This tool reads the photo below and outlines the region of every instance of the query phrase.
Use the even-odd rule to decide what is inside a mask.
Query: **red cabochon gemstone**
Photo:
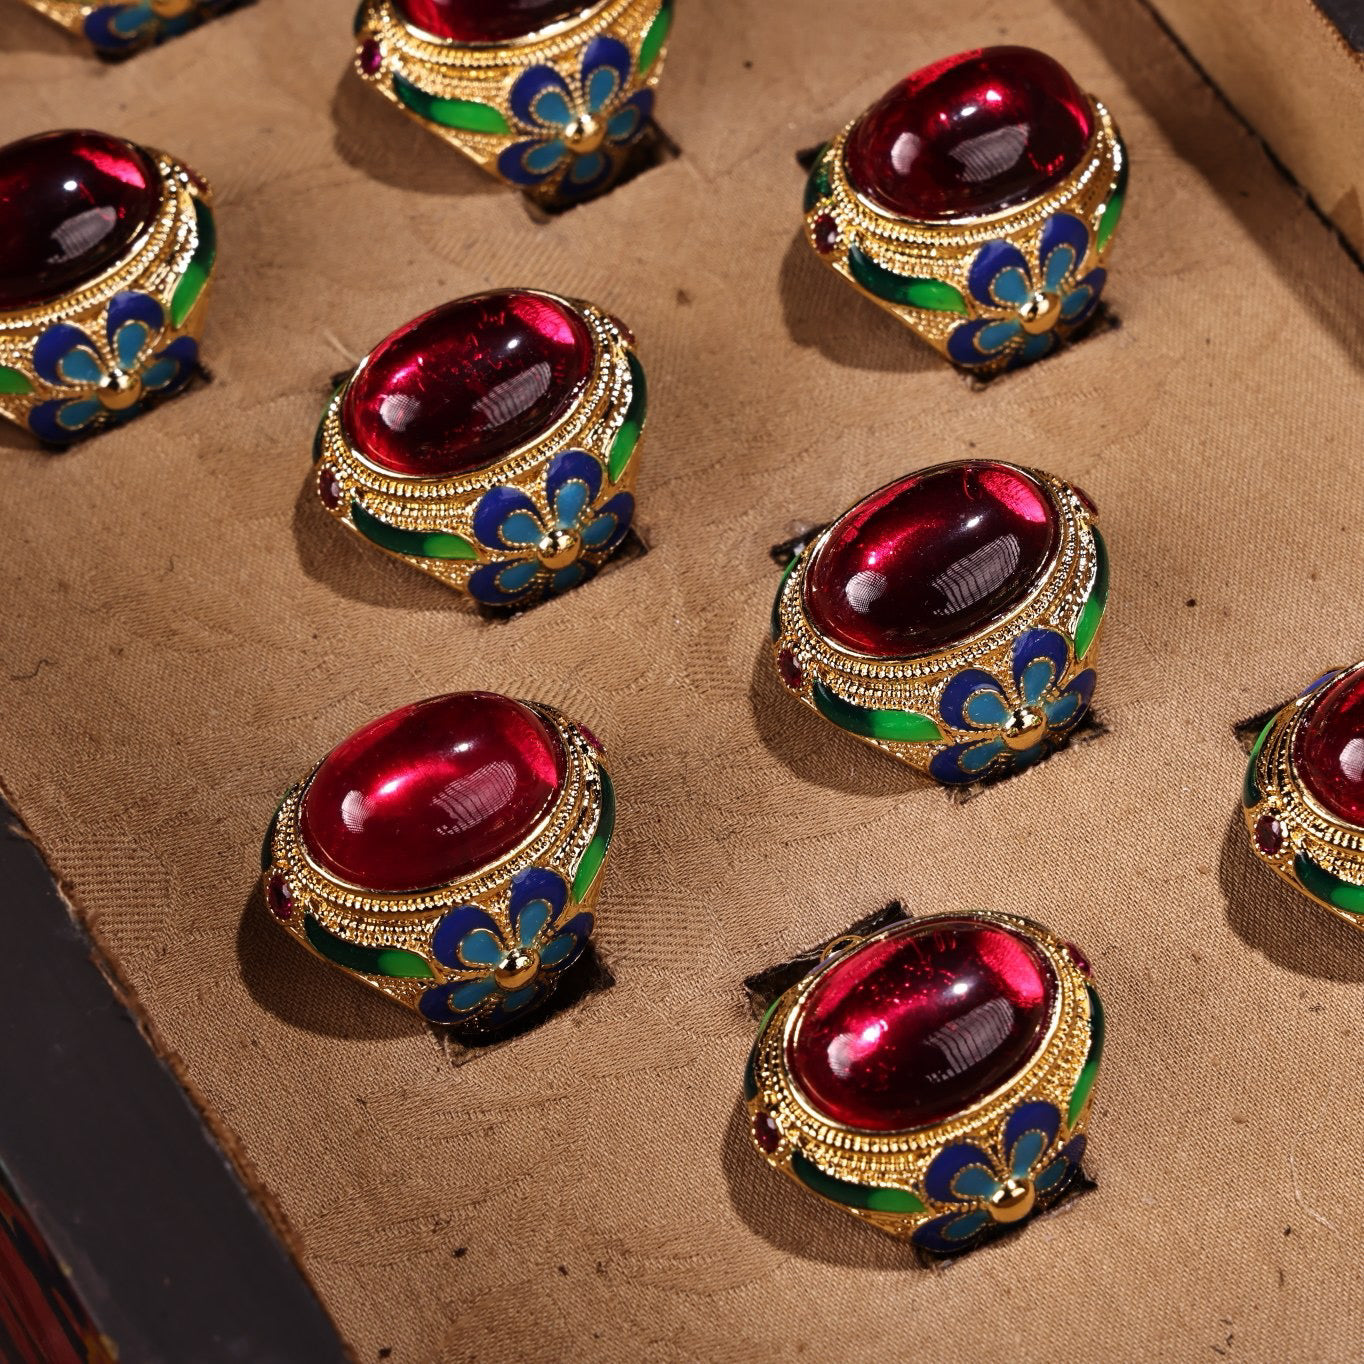
[[[1011,466],[985,461],[960,461],[911,474],[870,495],[839,519],[809,566],[805,583],[806,611],[821,634],[847,649],[879,657],[904,657],[939,649],[970,637],[1016,608],[1030,593],[1058,550],[1059,518],[1050,496],[1032,476]]]
[[[1018,1073],[1042,1045],[1053,1011],[1059,982],[1036,946],[1008,929],[967,919],[945,919],[908,924],[847,954],[827,967],[807,998],[787,1045],[787,1061],[794,1079],[815,1110],[841,1125],[868,1132],[900,1131],[941,1122],[985,1097]]]
[[[499,859],[520,844],[545,815],[563,785],[566,758],[557,735],[533,710],[517,701],[491,693],[470,691],[429,699],[398,709],[358,730],[327,755],[309,783],[302,803],[300,830],[307,853],[318,866],[345,883],[374,892],[397,893],[443,886]]]
[[[1291,749],[1292,764],[1308,791],[1323,809],[1345,823],[1364,827],[1364,672],[1350,671],[1325,687],[1298,725]]]
[[[397,0],[397,8],[409,24],[432,36],[454,42],[471,44],[508,42],[525,37],[593,9],[601,0]]]
[[[392,473],[410,477],[451,477],[485,468],[548,431],[569,410],[593,371],[594,343],[586,322],[572,309],[558,300],[536,292],[511,290],[467,297],[444,305],[412,321],[385,339],[361,366],[346,390],[340,416],[351,443],[371,462]]]
[[[0,148],[0,311],[13,311],[54,301],[96,279],[123,258],[157,214],[161,200],[160,178],[151,156],[130,142],[95,131],[58,131],[23,139]]]
[[[1026,202],[1052,188],[1081,162],[1094,129],[1091,105],[1062,66],[1046,54],[1020,46],[1000,46],[963,52],[910,74],[863,114],[845,142],[845,168],[852,185],[879,208],[904,218],[933,223],[989,214]]]

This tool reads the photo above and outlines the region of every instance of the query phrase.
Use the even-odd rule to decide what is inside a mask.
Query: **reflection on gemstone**
[[[1323,809],[1346,823],[1364,827],[1364,671],[1352,670],[1341,675],[1319,692],[1299,722],[1292,744],[1292,762],[1308,791]]]

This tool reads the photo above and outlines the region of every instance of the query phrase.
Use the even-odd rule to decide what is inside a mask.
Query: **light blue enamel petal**
[[[561,933],[552,940],[541,952],[540,956],[542,965],[546,967],[555,967],[565,960],[573,951],[577,944],[577,939],[573,933]]]
[[[1051,688],[1055,680],[1055,671],[1051,659],[1039,658],[1028,664],[1019,680],[1020,691],[1026,703],[1032,705],[1039,704]]]
[[[993,292],[996,298],[1002,302],[1019,305],[1027,302],[1031,295],[1030,280],[1022,269],[1011,267],[1000,271],[993,281]]]
[[[594,548],[609,540],[617,525],[617,519],[612,513],[603,513],[581,528],[580,534],[584,544]]]
[[[515,1013],[527,1007],[536,999],[538,992],[538,987],[533,984],[508,994],[502,1001],[500,1006],[503,1013]]]
[[[606,159],[601,152],[593,152],[576,159],[569,173],[569,179],[578,184],[586,184],[594,180],[606,169]]]
[[[534,175],[542,176],[551,173],[560,163],[567,153],[567,147],[561,139],[553,138],[536,145],[525,152],[521,159],[523,166]]]
[[[543,531],[538,521],[527,512],[513,512],[501,522],[500,533],[504,542],[510,545],[536,545],[542,537]]]
[[[1062,243],[1054,247],[1046,261],[1045,274],[1045,289],[1051,292],[1059,292],[1064,281],[1074,268],[1077,262],[1074,248],[1070,244]]]
[[[971,746],[960,755],[958,762],[962,770],[973,774],[982,771],[1006,749],[1002,739],[986,740]]]
[[[607,126],[607,138],[614,142],[626,142],[634,137],[642,117],[640,109],[633,105],[627,105],[609,118]]]
[[[590,499],[590,491],[585,484],[577,480],[568,481],[559,489],[555,502],[555,512],[558,527],[565,529],[575,527]]]
[[[1008,719],[1009,709],[1003,697],[997,690],[982,690],[969,697],[964,708],[965,718],[974,726],[980,728],[993,728],[1002,726]]]
[[[165,387],[175,379],[179,370],[178,362],[173,359],[165,358],[156,361],[142,372],[142,381],[144,389],[155,391]]]
[[[489,929],[476,929],[466,934],[459,945],[459,955],[463,962],[471,966],[484,966],[493,967],[499,964],[505,955],[505,950],[502,944]]]
[[[994,1196],[1000,1186],[999,1182],[992,1172],[979,1165],[968,1165],[959,1172],[952,1181],[952,1193],[962,1201],[987,1200]]]
[[[989,323],[978,332],[975,338],[975,344],[978,350],[986,354],[993,354],[1014,340],[1020,332],[1020,323],[1014,318],[1008,318]]]
[[[1075,692],[1068,691],[1042,705],[1050,727],[1055,728],[1065,727],[1083,703],[1081,696]]]
[[[1034,1186],[1037,1193],[1044,1194],[1057,1185],[1067,1172],[1069,1161],[1063,1156],[1059,1156],[1037,1175],[1034,1181]]]
[[[142,3],[132,6],[113,17],[109,26],[117,33],[128,36],[136,35],[154,22],[156,17],[149,4]]]
[[[612,67],[600,66],[590,73],[586,83],[586,98],[589,112],[596,114],[602,111],[615,96],[619,85],[619,75]]]
[[[1066,294],[1061,307],[1061,318],[1068,322],[1086,310],[1092,299],[1092,291],[1087,285],[1081,285]]]
[[[58,369],[61,379],[73,384],[99,384],[104,377],[104,369],[97,357],[85,347],[77,347],[67,352],[58,363]]]
[[[534,900],[525,905],[520,912],[518,923],[520,946],[527,948],[533,947],[551,918],[551,907],[543,900]]]
[[[947,1224],[942,1230],[942,1234],[946,1239],[954,1241],[966,1241],[977,1235],[986,1225],[989,1220],[989,1215],[984,1209],[978,1209],[962,1216]]]
[[[1017,362],[1023,364],[1031,363],[1044,357],[1052,350],[1056,342],[1055,332],[1050,331],[1036,335],[1031,335],[1026,337]]]
[[[573,563],[555,572],[552,584],[553,593],[562,593],[578,585],[586,577],[586,568],[580,563]]]
[[[476,1007],[490,996],[494,988],[494,982],[491,976],[486,976],[479,979],[462,982],[451,988],[448,997],[449,1007],[454,1011],[466,1012]]]
[[[125,371],[130,371],[135,367],[136,362],[150,335],[150,330],[143,322],[129,321],[119,328],[114,338],[114,347],[115,357],[119,367]]]
[[[56,419],[59,426],[68,431],[80,430],[94,420],[100,414],[101,406],[97,399],[89,398],[65,403],[57,412]]]
[[[561,128],[566,127],[574,121],[574,114],[561,90],[551,87],[544,90],[534,98],[530,106],[534,117],[543,124]]]
[[[501,569],[498,575],[498,588],[506,594],[513,595],[524,591],[539,572],[541,567],[537,559],[514,561]]]
[[[1045,1150],[1049,1140],[1047,1134],[1036,1130],[1030,1130],[1020,1135],[1015,1144],[1012,1155],[1012,1174],[1017,1178],[1024,1178],[1032,1169]]]

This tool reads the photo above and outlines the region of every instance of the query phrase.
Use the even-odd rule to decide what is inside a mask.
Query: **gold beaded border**
[[[347,389],[370,359],[368,355],[331,397],[322,420],[318,442],[322,456],[314,472],[314,486],[321,501],[321,479],[328,473],[336,479],[339,501],[323,508],[369,546],[434,577],[457,590],[465,590],[472,574],[485,564],[512,561],[522,556],[511,550],[490,549],[475,537],[472,518],[481,496],[495,486],[513,486],[524,492],[550,524],[544,476],[549,464],[561,451],[580,448],[597,459],[603,469],[603,497],[634,490],[647,413],[641,419],[640,433],[630,457],[613,482],[609,472],[611,452],[636,395],[632,366],[642,372],[630,335],[613,316],[591,304],[540,290],[505,290],[547,297],[572,310],[586,325],[593,339],[593,373],[569,411],[544,433],[488,468],[451,479],[400,478],[380,470],[349,442],[340,416]],[[456,559],[416,556],[380,546],[356,526],[351,506],[358,501],[363,510],[394,529],[428,535],[451,534],[468,541],[478,557]],[[611,553],[583,549],[581,559],[598,567]],[[537,599],[532,595],[517,600],[521,606]]]
[[[1356,929],[1364,930],[1364,829],[1345,823],[1323,809],[1306,788],[1293,763],[1292,751],[1296,735],[1317,702],[1341,679],[1364,671],[1363,660],[1329,675],[1285,706],[1266,724],[1249,762],[1247,796],[1255,795],[1254,800],[1243,800],[1243,813],[1253,853],[1289,884]],[[1350,896],[1351,889],[1360,888],[1359,909],[1351,910],[1334,903],[1300,875],[1300,856],[1346,886],[1339,894]],[[1265,852],[1256,835],[1256,826],[1264,815],[1279,820],[1283,840],[1277,852]]]
[[[577,870],[600,827],[606,805],[604,781],[610,779],[605,757],[588,739],[581,729],[548,704],[522,701],[552,728],[567,758],[564,785],[551,809],[522,843],[499,860],[450,885],[410,894],[378,895],[346,885],[316,866],[306,853],[299,826],[301,804],[317,767],[285,795],[268,837],[264,882],[281,875],[292,899],[292,912],[286,920],[270,915],[281,928],[321,961],[360,980],[414,1011],[426,990],[462,977],[433,958],[431,938],[443,914],[459,905],[476,905],[485,910],[509,939],[511,930],[506,901],[513,878],[531,866],[556,870],[571,887]],[[305,915],[310,915],[328,932],[355,946],[398,949],[423,957],[431,971],[431,978],[405,978],[367,974],[339,966],[313,947],[305,931]],[[610,856],[609,845],[590,886],[580,901],[569,900],[559,922],[593,910]]]
[[[823,262],[946,357],[947,338],[958,325],[984,313],[970,293],[967,277],[976,249],[991,239],[1009,240],[1034,262],[1044,222],[1061,209],[1081,219],[1089,230],[1091,246],[1087,257],[1076,265],[1077,276],[1106,262],[1112,238],[1097,247],[1097,229],[1111,198],[1119,189],[1127,154],[1108,109],[1098,100],[1089,97],[1095,120],[1090,142],[1078,165],[1060,184],[1020,207],[994,214],[935,224],[900,219],[876,207],[850,184],[844,162],[844,148],[860,114],[835,136],[823,155],[832,193],[805,213],[805,239]],[[851,271],[847,257],[855,244],[876,264],[901,276],[933,279],[952,285],[966,302],[970,313],[944,312],[889,301],[863,288]],[[828,214],[838,226],[837,244],[827,255],[816,246],[816,222]],[[1008,358],[972,368],[983,375],[999,370]]]
[[[1057,996],[1043,1044],[1018,1074],[963,1112],[942,1123],[898,1133],[870,1134],[834,1123],[812,1111],[785,1061],[787,1044],[810,995],[828,965],[865,945],[905,930],[904,923],[893,924],[834,952],[779,999],[761,1026],[751,1059],[757,1094],[745,1104],[751,1118],[763,1112],[775,1123],[779,1136],[775,1150],[765,1151],[750,1132],[750,1140],[761,1157],[808,1193],[815,1193],[792,1169],[792,1156],[798,1153],[831,1178],[866,1187],[903,1190],[921,1197],[923,1176],[939,1151],[956,1142],[973,1142],[1005,1164],[996,1137],[1008,1113],[1026,1101],[1049,1101],[1063,1117],[1055,1142],[1038,1164],[1086,1129],[1093,1101],[1093,1089],[1072,1124],[1066,1125],[1067,1109],[1090,1051],[1092,1021],[1089,999],[1090,980],[1073,960],[1063,939],[1041,924],[1019,915],[977,910],[927,916],[909,921],[918,926],[963,919],[1003,927],[1023,936],[1039,950],[1058,980]],[[851,1206],[827,1197],[823,1200],[898,1238],[907,1239],[920,1226],[952,1208],[936,1206],[924,1197],[921,1213],[895,1213]]]
[[[802,551],[779,589],[776,610],[777,631],[772,646],[774,660],[788,650],[802,670],[802,684],[793,694],[819,714],[812,690],[818,681],[841,699],[864,709],[914,712],[935,718],[944,736],[939,742],[909,742],[854,736],[925,772],[936,754],[953,743],[979,736],[951,728],[942,718],[937,705],[944,687],[959,670],[974,665],[1005,679],[1010,676],[1010,651],[1015,640],[1030,628],[1052,628],[1074,642],[1078,622],[1096,582],[1099,564],[1093,524],[1096,517],[1070,484],[1046,472],[1002,461],[991,461],[1027,475],[1041,486],[1059,516],[1058,546],[1054,557],[1019,607],[985,631],[947,650],[900,659],[879,659],[849,650],[822,636],[806,612],[804,587],[808,569],[849,507]],[[1071,659],[1071,668],[1057,684],[1063,688],[1082,670],[1095,667],[1103,621],[1082,658]],[[952,461],[916,472],[927,473],[959,463]]]

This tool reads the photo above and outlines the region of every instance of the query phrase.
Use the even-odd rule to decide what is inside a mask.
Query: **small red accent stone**
[[[319,496],[324,505],[331,510],[335,510],[340,506],[343,496],[342,486],[334,470],[329,467],[324,467],[320,472],[318,480]]]
[[[880,657],[904,657],[937,650],[970,637],[1010,612],[1027,598],[1058,550],[1058,516],[1048,494],[1034,478],[1019,469],[988,461],[962,461],[911,474],[875,492],[844,514],[816,554],[805,577],[805,604],[814,625],[827,638],[851,650]]]
[[[1087,977],[1092,977],[1093,971],[1089,959],[1077,945],[1071,942],[1065,942],[1063,946],[1066,954],[1075,966]]]
[[[380,45],[374,38],[367,38],[361,45],[359,58],[361,69],[368,75],[376,75],[382,67],[382,50]]]
[[[622,338],[627,345],[634,346],[636,338],[633,330],[615,314],[608,314],[609,318],[620,333]]]
[[[397,8],[409,24],[434,37],[464,44],[484,44],[508,42],[525,37],[592,9],[595,0],[397,0]]]
[[[799,691],[803,687],[804,675],[800,663],[789,649],[784,648],[778,652],[777,663],[778,669],[783,681],[790,690]]]
[[[599,753],[604,753],[604,747],[593,731],[589,729],[585,724],[577,723],[577,729],[582,736],[593,749]]]
[[[1364,827],[1364,671],[1349,671],[1322,689],[1298,724],[1291,748],[1292,764],[1310,794],[1324,810],[1345,823]]]
[[[1258,818],[1254,828],[1254,836],[1257,847],[1265,856],[1274,857],[1280,853],[1285,843],[1285,830],[1280,820],[1272,814],[1265,813]]]
[[[359,730],[327,755],[310,781],[302,802],[300,830],[307,853],[320,867],[343,882],[369,891],[393,893],[433,888],[457,880],[506,855],[527,836],[547,812],[563,784],[566,759],[559,739],[538,715],[522,703],[485,691],[436,697],[398,709]]]
[[[876,1132],[900,1131],[940,1122],[970,1106],[1012,1078],[1040,1048],[1053,1011],[1058,981],[1046,960],[1028,940],[1005,928],[967,919],[913,921],[832,960],[810,992],[787,1044],[787,1062],[804,1095],[819,1113],[852,1129]]]
[[[151,156],[133,143],[95,131],[56,131],[28,138],[0,147],[0,311],[13,311],[56,300],[98,277],[126,256],[136,239],[155,217],[161,204],[161,180]]]
[[[1025,47],[1000,46],[961,53],[914,72],[890,90],[859,119],[845,144],[845,167],[852,185],[881,208],[906,219],[933,222],[990,214],[1033,199],[1057,184],[1082,161],[1093,130],[1093,116],[1089,102],[1063,67],[1048,55]]]
[[[821,254],[826,255],[832,253],[838,244],[839,236],[838,224],[830,214],[823,214],[815,220],[813,227],[813,237],[816,248]]]
[[[273,915],[282,921],[292,917],[294,906],[294,897],[284,876],[276,871],[268,879],[266,892],[268,905]]]
[[[430,311],[391,334],[363,362],[347,388],[342,407],[342,424],[354,446],[372,462],[391,472],[411,477],[450,477],[485,468],[548,431],[569,409],[593,370],[593,339],[583,319],[558,299],[530,291],[510,290],[462,298]]]
[[[1077,498],[1090,514],[1096,518],[1099,514],[1099,510],[1096,502],[1083,488],[1072,484],[1071,489]]]
[[[780,1129],[770,1115],[765,1112],[758,1112],[753,1119],[753,1130],[755,1141],[764,1152],[772,1154],[779,1148],[781,1136]]]

